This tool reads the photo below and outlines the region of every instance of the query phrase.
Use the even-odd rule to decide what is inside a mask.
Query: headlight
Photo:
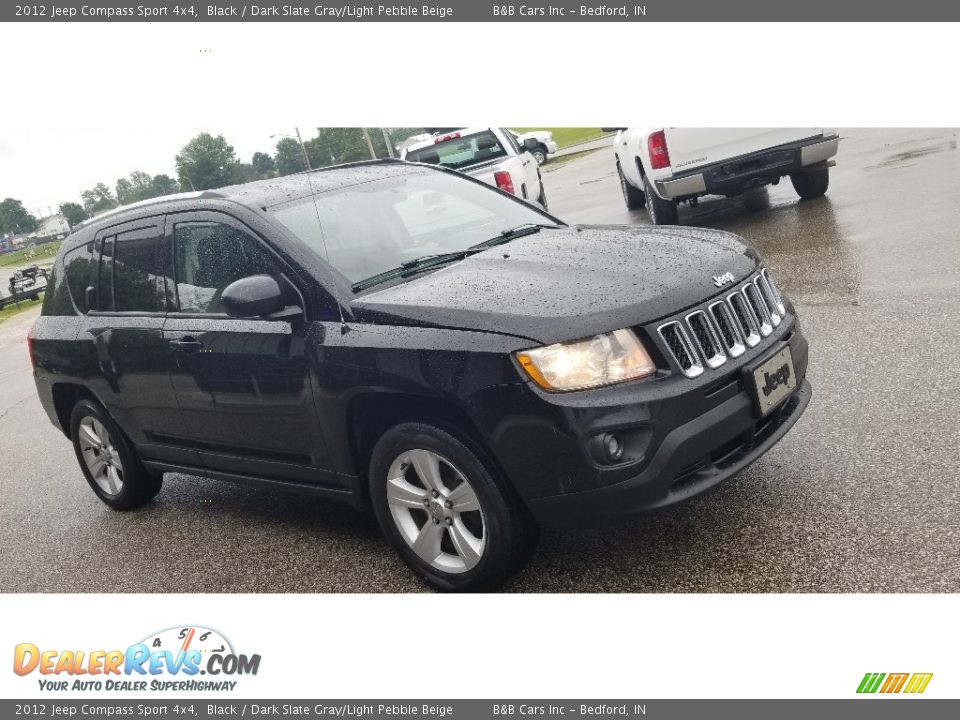
[[[559,343],[534,349],[518,352],[516,356],[523,369],[541,388],[554,391],[571,391],[598,387],[641,378],[653,374],[657,368],[635,334],[626,328],[584,340],[567,343]]]

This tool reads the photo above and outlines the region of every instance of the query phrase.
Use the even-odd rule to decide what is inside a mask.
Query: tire
[[[162,487],[162,476],[150,474],[145,468],[126,437],[102,406],[87,400],[81,400],[73,408],[70,424],[71,436],[79,465],[88,483],[100,500],[112,508],[118,510],[129,510],[143,505],[155,497]]]
[[[618,162],[617,165],[617,170],[623,196],[626,206],[630,210],[636,210],[645,207],[645,195],[644,191],[637,189],[627,181]]]
[[[546,148],[541,145],[530,151],[533,157],[536,161],[538,165],[543,166],[548,160],[548,154]]]
[[[801,199],[811,199],[823,196],[827,191],[829,184],[829,169],[825,168],[819,170],[792,174],[790,177],[792,185]]]
[[[388,430],[377,443],[372,453],[370,468],[370,494],[376,517],[385,536],[407,564],[430,586],[440,591],[485,591],[495,589],[527,562],[536,545],[538,530],[535,522],[489,462],[484,460],[484,453],[437,427],[421,423],[403,423]]]
[[[650,185],[648,180],[644,177],[644,188],[646,199],[645,203],[648,215],[652,224],[657,225],[677,225],[679,220],[677,204],[673,201],[665,200],[659,197]]]

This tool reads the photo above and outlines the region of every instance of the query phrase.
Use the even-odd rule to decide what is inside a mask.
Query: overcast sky
[[[80,192],[102,181],[115,190],[116,180],[138,169],[153,175],[164,173],[176,179],[175,156],[193,136],[203,131],[224,135],[242,161],[249,162],[254,152],[263,151],[272,153],[279,138],[271,139],[270,134],[295,132],[293,127],[246,127],[226,128],[201,126],[184,128],[145,128],[133,124],[110,129],[70,128],[55,129],[0,128],[0,200],[11,197],[21,200],[28,211],[38,216],[48,214],[48,208],[54,212],[62,201],[80,202]],[[305,140],[316,134],[313,128],[300,126]]]

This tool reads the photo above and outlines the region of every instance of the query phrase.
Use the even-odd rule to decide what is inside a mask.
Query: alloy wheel
[[[78,441],[83,459],[92,477],[102,492],[112,496],[118,495],[123,489],[123,468],[119,453],[107,428],[96,418],[88,416],[81,420],[78,429]]]
[[[486,547],[485,523],[479,500],[469,481],[449,460],[431,450],[413,449],[400,454],[392,463],[387,474],[387,503],[395,525],[406,542],[421,560],[437,570],[449,573],[462,573],[470,570],[479,563]]]

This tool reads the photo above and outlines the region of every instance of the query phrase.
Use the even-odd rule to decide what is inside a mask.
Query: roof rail
[[[207,190],[159,196],[119,206],[87,219],[71,228],[71,232],[88,226],[103,219],[122,213],[123,211],[181,199],[194,199],[203,198],[212,199],[226,197],[214,191]]]

